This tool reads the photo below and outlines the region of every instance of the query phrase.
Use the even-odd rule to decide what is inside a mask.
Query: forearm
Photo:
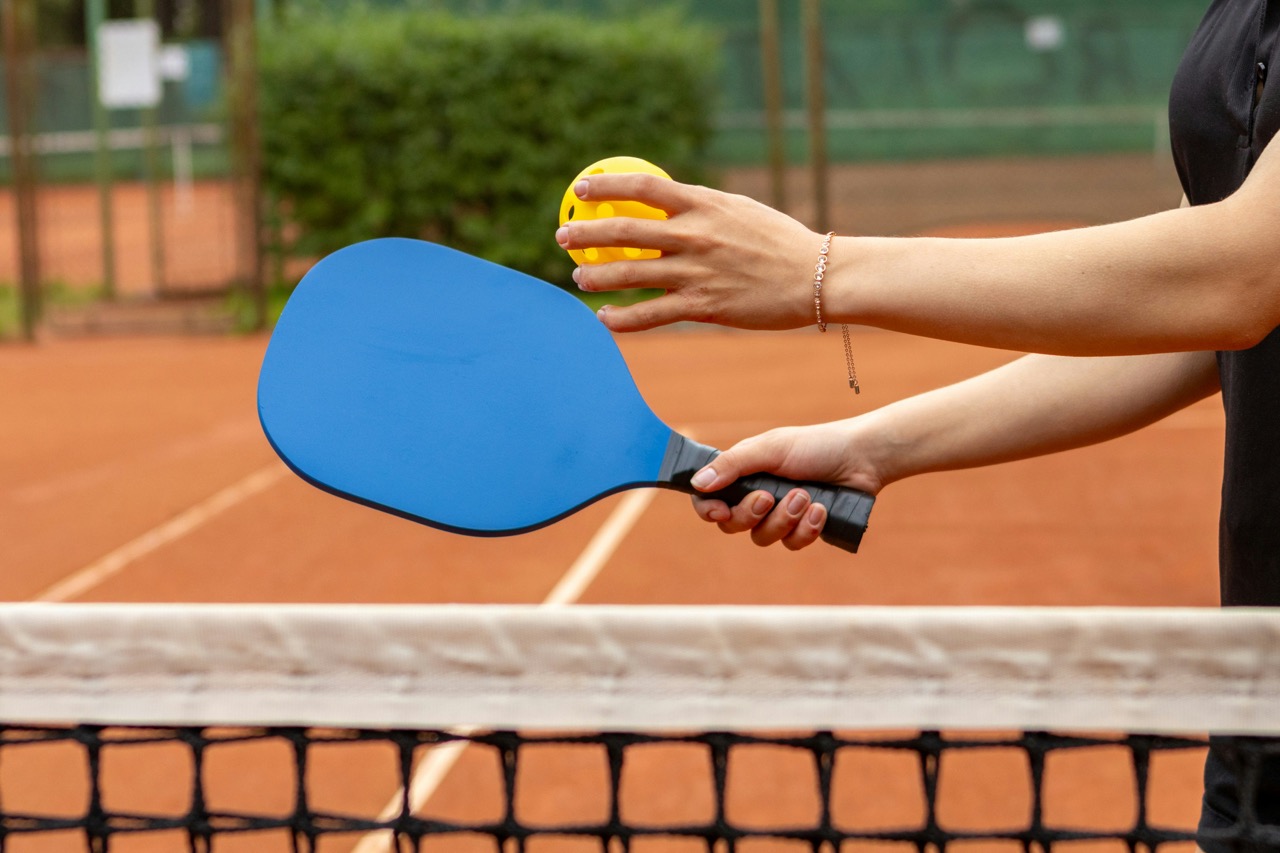
[[[1236,349],[1252,346],[1280,324],[1280,154],[1267,149],[1239,191],[1218,203],[1169,211],[1115,224],[1015,238],[959,239],[840,237],[833,244],[821,291],[824,321],[863,323],[920,335],[1027,352],[1087,356]],[[580,288],[597,293],[647,287],[667,291],[663,296],[625,307],[605,306],[598,315],[612,331],[634,331],[686,320],[755,329],[795,328],[816,322],[814,274],[821,238],[800,223],[753,200],[639,174],[605,174],[583,181],[578,194],[583,200],[637,200],[668,212],[668,220],[616,217],[571,223],[557,230],[556,240],[567,249],[626,245],[661,251],[661,258],[581,266],[573,274]]]
[[[914,334],[1021,351],[1074,355],[1114,355],[1250,347],[1275,326],[1276,270],[1273,263],[1276,217],[1249,215],[1249,199],[1232,199],[1215,205],[1169,211],[1122,223],[1025,237],[969,240],[916,238],[843,238],[836,240],[823,293],[827,312],[834,321],[859,322]]]
[[[1216,364],[1212,352],[1193,352],[1105,358],[1075,358],[1033,354],[966,381],[895,403],[857,419],[857,430],[866,437],[866,448],[882,485],[920,473],[980,466],[1031,457],[1104,441],[1146,426],[1218,390]]]

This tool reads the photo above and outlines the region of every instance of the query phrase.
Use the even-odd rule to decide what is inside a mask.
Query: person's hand
[[[813,274],[822,238],[792,218],[751,199],[644,174],[600,174],[580,181],[575,190],[581,199],[593,201],[636,200],[668,212],[668,220],[649,220],[619,217],[569,223],[557,230],[557,242],[566,249],[620,246],[662,250],[663,258],[640,260],[624,260],[578,267],[573,277],[582,290],[595,292],[654,287],[668,292],[661,297],[627,307],[606,306],[598,313],[602,322],[613,331],[636,331],[680,321],[697,321],[749,329],[785,329],[814,323]]]
[[[764,471],[793,480],[825,482],[855,488],[875,496],[885,484],[867,441],[859,440],[860,422],[856,419],[804,427],[779,428],[747,439],[726,450],[693,477],[693,485],[703,492],[720,489],[745,475]],[[775,505],[772,495],[763,491],[753,492],[732,508],[722,501],[693,497],[694,509],[703,520],[717,524],[726,533],[750,532],[752,540],[761,547],[779,542],[795,551],[816,542],[826,521],[826,508],[811,504],[808,493],[797,487]]]

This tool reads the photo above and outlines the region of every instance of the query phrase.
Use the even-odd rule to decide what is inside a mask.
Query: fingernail
[[[571,274],[572,280],[581,287],[580,280],[580,267],[575,267]]]
[[[610,306],[603,306],[598,310],[596,315],[598,320],[602,323],[606,321],[606,317]]]
[[[807,522],[814,527],[818,527],[822,525],[825,518],[825,508],[819,504],[815,504],[809,508],[806,518]]]
[[[753,515],[762,516],[770,509],[772,503],[772,498],[766,495],[760,495],[753,501],[752,508]]]
[[[716,471],[710,467],[706,467],[696,473],[691,479],[692,485],[696,488],[705,488],[714,483],[718,475]],[[601,309],[601,315],[604,309]]]
[[[809,500],[809,495],[805,492],[801,491],[796,493],[791,499],[788,504],[788,512],[792,515],[799,515]]]
[[[568,243],[568,228],[562,225],[556,232],[555,238],[558,244],[563,247]]]
[[[719,522],[728,521],[731,517],[731,513],[725,508],[718,508],[709,512],[709,517],[712,521]]]
[[[585,179],[575,184],[574,191],[576,196],[581,199],[585,199],[588,187],[588,183]]]

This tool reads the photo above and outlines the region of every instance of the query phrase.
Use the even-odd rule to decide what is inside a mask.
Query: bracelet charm
[[[815,266],[813,286],[815,317],[820,332],[825,332],[828,324],[823,320],[821,299],[823,283],[828,264],[831,243],[835,233],[829,232],[825,235],[820,247],[819,258]],[[849,331],[846,323],[841,326],[848,376],[849,386],[856,394],[860,394],[860,386],[857,377],[852,354]]]

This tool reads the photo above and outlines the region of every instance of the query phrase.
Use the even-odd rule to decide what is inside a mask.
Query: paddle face
[[[644,403],[610,334],[576,298],[545,282],[436,244],[389,237],[353,245],[326,257],[307,274],[287,304],[267,349],[258,385],[259,416],[269,440],[286,463],[305,479],[333,493],[445,529],[481,535],[513,533],[545,525],[606,494],[634,486],[656,484],[671,432]]]

